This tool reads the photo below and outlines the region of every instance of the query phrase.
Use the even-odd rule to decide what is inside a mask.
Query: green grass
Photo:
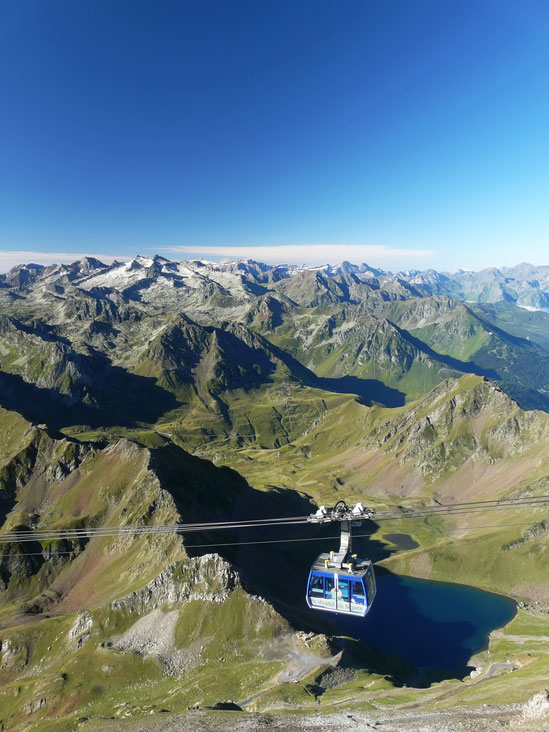
[[[534,595],[546,587],[546,579],[542,570],[549,558],[549,541],[546,535],[510,551],[502,552],[502,546],[521,535],[521,527],[504,526],[488,530],[479,529],[470,531],[453,541],[451,535],[439,537],[438,543],[389,558],[384,562],[392,571],[424,577],[428,579],[452,580],[458,577],[460,582],[492,591],[507,594],[519,598]],[[516,512],[509,511],[497,517],[497,522],[513,524],[516,520]],[[525,510],[519,515],[523,521],[533,520],[536,514]],[[432,539],[436,540],[436,535],[431,535]]]
[[[248,654],[251,659],[261,643],[276,634],[284,631],[288,632],[289,628],[268,604],[258,599],[251,598],[241,589],[236,589],[230,596],[228,600],[222,603],[206,602],[195,600],[188,603],[181,609],[176,627],[176,648],[185,648],[198,639],[211,636],[204,658],[213,661],[226,654],[232,649],[245,643],[249,644]]]

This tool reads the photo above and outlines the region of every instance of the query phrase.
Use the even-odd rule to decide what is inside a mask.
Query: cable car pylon
[[[308,518],[308,522],[319,524],[337,522],[341,523],[340,551],[321,553],[314,562],[309,573],[306,598],[308,606],[312,609],[364,617],[372,605],[376,592],[376,582],[372,563],[370,559],[362,559],[352,552],[352,526],[373,518],[375,511],[359,503],[352,507],[347,506],[343,501],[339,501],[332,509],[322,506]]]

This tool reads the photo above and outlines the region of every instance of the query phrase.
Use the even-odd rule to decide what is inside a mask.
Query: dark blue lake
[[[467,662],[472,655],[486,648],[489,632],[508,623],[516,614],[516,604],[510,598],[463,585],[444,582],[436,582],[388,573],[378,573],[377,583],[378,592],[371,610],[364,619],[338,615],[336,622],[340,628],[353,637],[361,640],[368,646],[382,652],[393,654],[405,659],[418,669],[446,670],[459,676],[467,673]]]

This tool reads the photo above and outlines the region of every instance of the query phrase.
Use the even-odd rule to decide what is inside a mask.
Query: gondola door
[[[343,612],[350,612],[351,609],[350,604],[350,584],[349,579],[337,576],[337,589],[336,593],[337,603],[337,609]]]

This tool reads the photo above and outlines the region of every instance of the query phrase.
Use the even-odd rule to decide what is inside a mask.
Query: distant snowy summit
[[[21,290],[33,284],[48,286],[54,284],[72,283],[83,289],[97,291],[104,287],[119,290],[176,287],[202,288],[209,282],[233,295],[240,293],[244,295],[250,286],[261,285],[301,276],[346,279],[368,283],[375,287],[404,287],[410,296],[447,295],[463,301],[482,304],[507,302],[529,311],[549,311],[549,266],[537,266],[522,262],[514,267],[488,268],[477,272],[465,269],[449,272],[439,272],[433,269],[423,270],[404,270],[394,273],[371,266],[366,263],[354,264],[346,260],[336,265],[307,265],[285,264],[271,265],[250,259],[212,261],[202,260],[189,260],[173,261],[159,255],[151,257],[138,255],[128,261],[105,264],[96,258],[87,256],[73,263],[47,266],[31,263],[17,265],[7,273],[0,275],[0,288],[15,288]]]

